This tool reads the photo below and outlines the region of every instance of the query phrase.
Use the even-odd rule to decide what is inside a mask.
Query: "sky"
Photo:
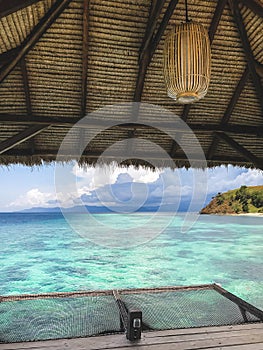
[[[136,170],[134,167],[122,168],[116,166],[80,168],[77,164],[71,163],[63,166],[45,165],[38,167],[28,167],[20,165],[15,165],[0,168],[1,183],[0,212],[11,212],[36,207],[50,208],[59,206],[69,208],[73,206],[84,205],[97,207],[105,206],[118,212],[125,208],[132,212],[143,206],[144,207],[160,206],[178,208],[184,202],[184,207],[191,202],[193,210],[200,210],[215,194],[240,187],[242,185],[252,186],[263,185],[263,172],[255,169],[248,169],[230,166],[223,166],[205,170],[179,169],[172,170],[168,168],[153,171],[140,167]]]

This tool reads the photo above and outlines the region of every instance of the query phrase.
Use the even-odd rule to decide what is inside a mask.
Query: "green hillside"
[[[233,190],[223,193],[218,193],[211,201],[206,207],[201,210],[200,214],[232,214],[255,213],[263,213],[263,186],[253,186],[249,187],[245,186],[242,186],[238,189]]]

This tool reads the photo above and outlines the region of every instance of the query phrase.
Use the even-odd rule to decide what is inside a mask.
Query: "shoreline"
[[[263,213],[239,213],[241,214],[233,213],[200,213],[200,215],[210,215],[227,216],[244,216],[259,217],[263,217]]]

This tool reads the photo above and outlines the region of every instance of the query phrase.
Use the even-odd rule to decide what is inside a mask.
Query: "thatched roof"
[[[263,91],[262,87],[263,69],[263,0],[188,0],[189,15],[191,19],[201,22],[208,30],[212,46],[212,76],[208,93],[205,98],[192,105],[178,105],[167,96],[162,71],[162,52],[165,35],[173,25],[184,21],[184,0],[111,0],[0,0],[0,164],[21,163],[30,165],[55,160],[60,145],[70,128],[85,115],[107,105],[119,103],[141,102],[158,105],[181,117],[192,128],[202,147],[209,166],[221,164],[236,164],[263,168]],[[139,137],[160,145],[171,157],[178,166],[189,165],[182,147],[162,129],[178,134],[172,118],[148,114],[143,121],[139,114],[131,120],[128,113],[99,114],[79,130],[79,136],[74,141],[82,150],[84,137],[89,130],[99,128],[110,120],[110,125],[126,123],[124,125],[114,126],[96,135],[83,152],[81,161],[92,163],[97,160],[101,153],[115,142],[132,137]],[[146,160],[139,160],[135,149],[128,149],[134,164],[147,164]],[[77,154],[71,151],[66,159],[78,158]],[[124,150],[117,145],[114,150],[120,155]],[[185,138],[186,142],[188,136],[181,132],[179,141]],[[153,122],[157,124],[157,128],[146,126]],[[150,147],[147,159],[151,160]]]

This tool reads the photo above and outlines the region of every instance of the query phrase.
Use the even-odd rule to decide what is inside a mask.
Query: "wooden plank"
[[[50,125],[41,126],[37,125],[34,125],[20,132],[6,140],[1,142],[0,145],[0,154],[2,154],[18,145],[27,140],[42,132],[44,130],[50,126]]]
[[[244,147],[237,142],[229,136],[224,133],[219,133],[217,132],[215,133],[216,137],[217,137],[225,142],[243,156],[249,161],[254,164],[254,165],[260,169],[263,169],[263,165],[262,160],[261,160],[255,156],[249,151]]]
[[[23,8],[24,8],[38,2],[39,0],[0,0],[0,18],[4,17]]]
[[[52,24],[60,15],[68,5],[71,0],[57,0],[45,15],[34,28],[32,31],[20,46],[20,49],[15,57],[5,66],[0,70],[0,84],[8,75],[16,66],[20,61],[34,46],[41,37]]]
[[[190,349],[202,349],[229,346],[237,346],[252,344],[263,343],[263,328],[261,323],[261,328],[257,327],[249,329],[245,329],[244,326],[232,326],[237,328],[235,333],[223,330],[227,327],[205,327],[206,332],[203,328],[190,329],[197,333],[183,334],[176,334],[177,330],[172,334],[163,337],[155,336],[156,332],[151,332],[143,333],[143,337],[140,342],[132,343],[127,340],[124,334],[113,335],[94,337],[44,341],[25,343],[19,343],[5,344],[1,345],[1,350],[35,349],[56,350],[64,349],[81,350],[87,349],[91,350],[106,349],[122,349],[135,348],[143,350],[144,349],[164,349],[166,345],[167,349],[177,349],[181,350]],[[221,329],[221,331],[213,332],[214,328]],[[188,331],[188,329],[180,331]]]
[[[149,332],[145,333],[149,338],[154,337],[167,337],[175,335],[194,334],[199,334],[201,335],[202,333],[207,334],[207,333],[211,334],[216,333],[227,332],[235,334],[237,332],[243,331],[258,330],[261,332],[263,331],[263,323],[248,323],[246,324],[235,325],[215,326],[210,326],[194,328],[178,329],[165,330]]]
[[[213,350],[261,350],[263,349],[263,345],[260,341],[260,343],[249,344],[235,345],[227,346],[213,347]]]

